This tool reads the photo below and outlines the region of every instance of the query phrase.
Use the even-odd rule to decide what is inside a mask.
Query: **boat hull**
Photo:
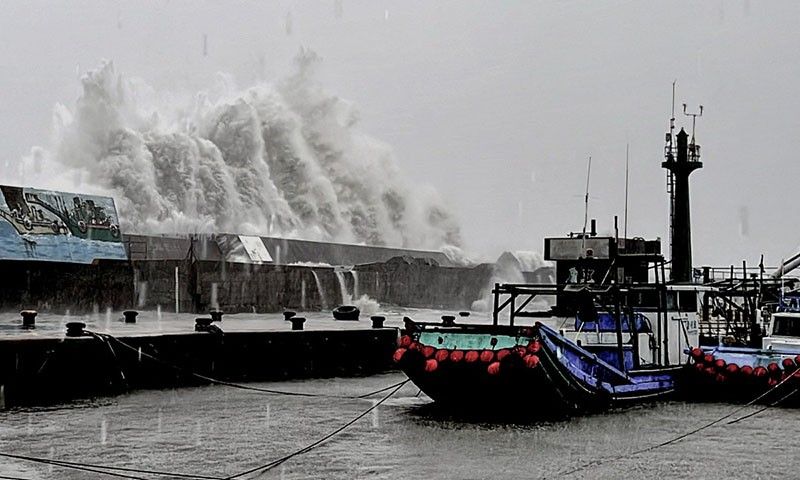
[[[457,329],[438,329],[433,332],[403,337],[394,358],[411,380],[434,401],[449,408],[486,410],[502,408],[534,416],[548,416],[586,412],[594,412],[641,402],[665,398],[673,394],[678,377],[685,371],[681,366],[625,372],[603,361],[596,355],[576,345],[546,326],[538,324],[515,335],[504,332],[483,331],[479,333]],[[495,340],[500,340],[489,348],[485,348]]]

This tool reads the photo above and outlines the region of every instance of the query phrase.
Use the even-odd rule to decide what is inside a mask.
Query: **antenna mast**
[[[626,159],[625,182],[625,197],[624,220],[624,233],[623,238],[627,240],[628,209],[628,202],[629,180],[629,142],[626,146]]]
[[[589,187],[591,168],[591,164],[592,158],[590,155],[588,159],[587,176],[585,195],[585,211],[583,228],[582,235],[582,254],[586,253],[585,252],[585,247],[586,231],[588,220],[589,196]]]

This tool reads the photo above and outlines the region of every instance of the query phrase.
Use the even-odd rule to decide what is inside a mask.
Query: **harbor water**
[[[724,422],[680,441],[642,454],[621,458],[624,454],[666,441],[736,409],[732,405],[669,402],[559,421],[514,423],[448,417],[438,410],[410,383],[395,395],[330,441],[265,473],[244,478],[327,479],[373,478],[382,479],[436,478],[480,479],[485,478],[796,478],[800,465],[795,436],[800,419],[798,410],[773,409],[729,426]],[[371,400],[284,396],[239,390],[225,386],[147,391],[47,407],[0,411],[0,452],[61,460],[224,477],[264,464],[311,444],[371,407],[380,395]],[[362,378],[339,378],[254,384],[276,389],[354,397],[405,379],[400,372]],[[3,458],[0,462],[0,475],[32,479],[60,478],[73,479],[111,478],[103,475]],[[563,474],[593,461],[601,461],[569,475]]]

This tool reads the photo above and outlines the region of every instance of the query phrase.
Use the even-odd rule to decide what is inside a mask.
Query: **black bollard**
[[[210,315],[213,322],[221,322],[223,318],[223,311],[216,309],[210,311]]]
[[[294,316],[296,317],[292,317],[288,320],[290,320],[292,324],[291,330],[302,330],[304,329],[304,325],[303,325],[306,320],[304,317],[298,317]]]
[[[445,327],[451,327],[455,325],[455,316],[449,315],[444,315],[442,316],[441,317],[442,321],[442,325]]]
[[[296,316],[296,312],[292,311],[284,311],[283,313],[285,321],[289,321],[291,319]]]
[[[384,327],[385,317],[383,316],[371,316],[372,326],[372,328],[378,329]]]
[[[25,328],[31,328],[29,329],[35,328],[35,320],[38,312],[35,310],[24,310],[20,312],[22,319],[22,327]]]
[[[136,319],[138,315],[138,311],[130,310],[128,310],[123,312],[124,320],[125,323],[136,323]]]
[[[86,324],[82,322],[67,322],[66,325],[66,337],[80,337],[84,335],[84,331]]]
[[[459,314],[460,317],[468,317],[470,316],[470,312],[466,311],[460,311]]]
[[[210,327],[212,323],[213,319],[206,317],[200,317],[195,319],[195,331],[202,332],[210,331]]]

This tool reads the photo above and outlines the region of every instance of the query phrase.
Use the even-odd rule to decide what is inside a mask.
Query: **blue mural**
[[[90,263],[97,259],[108,259],[123,260],[127,259],[113,198],[0,185],[0,260],[34,260],[85,263]]]

